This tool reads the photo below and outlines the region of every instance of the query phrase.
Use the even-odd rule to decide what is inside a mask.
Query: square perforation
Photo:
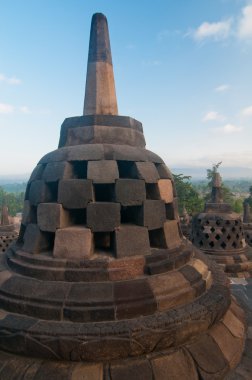
[[[134,162],[128,161],[117,161],[118,168],[119,172],[119,178],[134,178],[133,172],[134,166]]]
[[[115,185],[113,184],[93,184],[94,191],[95,197],[95,201],[98,202],[113,202],[115,198]]]
[[[166,248],[166,243],[163,228],[159,228],[161,229],[151,230],[149,230],[149,234],[150,246],[156,248]]]
[[[138,222],[140,218],[142,210],[142,206],[129,206],[127,207],[121,207],[121,223],[124,224],[138,224]]]
[[[147,184],[146,182],[146,199],[156,200],[160,200],[160,194],[159,190],[158,185],[154,183],[152,184]]]
[[[72,209],[67,211],[69,211],[69,213],[70,219],[72,224],[75,225],[86,225],[87,220],[87,216],[86,209]]]
[[[72,161],[73,169],[73,174],[74,178],[79,179],[86,179],[87,177],[87,166],[88,162],[86,161]]]

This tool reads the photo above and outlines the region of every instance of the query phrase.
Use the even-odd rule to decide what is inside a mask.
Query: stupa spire
[[[221,177],[219,173],[217,172],[213,174],[212,185],[211,199],[211,203],[223,203],[223,200],[221,186]]]
[[[116,115],[118,114],[117,101],[116,97],[114,77],[110,44],[108,26],[106,17],[101,13],[97,13],[93,15],[92,19],[90,35],[88,60],[86,82],[84,108],[83,115],[105,114]]]

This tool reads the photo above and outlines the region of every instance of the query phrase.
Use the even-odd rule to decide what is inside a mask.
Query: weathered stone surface
[[[59,180],[73,178],[73,170],[72,165],[68,162],[62,161],[60,162],[51,162],[47,163],[42,176],[42,179],[46,181],[47,182],[54,182]]]
[[[74,259],[83,259],[91,256],[93,249],[93,236],[90,229],[84,227],[78,226],[70,227],[56,230],[54,248],[53,253],[54,257]]]
[[[160,198],[166,203],[171,203],[173,200],[173,188],[171,180],[167,179],[160,179],[158,182],[158,186],[160,194]]]
[[[94,200],[94,197],[92,183],[90,180],[78,179],[71,179],[67,180],[63,180],[59,181],[58,196],[58,202],[62,204],[64,208],[71,209],[75,209],[86,208],[88,203]]]
[[[94,232],[105,232],[114,231],[120,224],[120,203],[104,202],[95,202],[93,203],[89,203],[87,207],[87,226]]]
[[[70,223],[69,213],[63,208],[61,204],[53,203],[40,203],[37,210],[38,225],[42,232],[43,231],[54,232],[59,228],[63,228],[68,226],[72,223]]]
[[[146,198],[146,195],[145,184],[143,180],[129,179],[119,179],[116,181],[115,190],[115,201],[121,203],[121,205],[126,206],[141,205]]]
[[[34,169],[32,172],[31,176],[30,177],[29,182],[36,180],[37,180],[41,179],[45,166],[46,165],[38,164]]]
[[[36,208],[31,206],[30,203],[30,201],[25,200],[24,203],[23,211],[22,216],[22,224],[25,225],[26,225],[30,223],[36,223],[37,219]]]
[[[34,253],[38,253],[41,251],[47,250],[50,246],[50,242],[51,243],[48,239],[48,237],[44,232],[40,230],[39,226],[36,224],[29,224],[26,229],[24,236],[24,242],[23,249],[28,252]]]
[[[112,183],[116,182],[114,181],[119,178],[119,174],[117,165],[116,161],[110,160],[104,160],[100,161],[89,161],[88,163],[88,167],[87,178],[92,180],[94,184],[95,183]]]
[[[122,225],[116,229],[115,234],[115,252],[117,259],[125,256],[142,255],[150,254],[150,248],[148,232],[147,228],[138,226],[130,225]]]
[[[147,380],[151,380],[153,379],[152,374],[152,370],[149,361],[145,359],[139,359],[135,360],[128,360],[122,363],[123,362],[116,362],[111,365],[110,370],[111,376],[111,380],[137,380],[142,379]]]
[[[164,232],[165,240],[167,248],[174,248],[180,245],[181,243],[181,239],[179,233],[178,225],[177,221],[166,221],[164,224]]]
[[[157,170],[155,166],[152,162],[136,162],[132,170],[132,174],[133,174],[135,178],[142,179],[147,183],[156,183],[159,178],[160,178]]]
[[[52,199],[52,195],[48,186],[45,182],[44,180],[36,180],[32,182],[31,185],[29,193],[29,198],[30,204],[36,206],[40,203],[46,203],[51,201]]]
[[[160,179],[171,179],[172,181],[173,177],[172,174],[168,167],[164,164],[156,164],[156,168],[160,177]]]
[[[164,201],[154,200],[147,200],[143,202],[143,205],[140,210],[138,218],[138,224],[146,227],[150,230],[161,228],[162,228],[164,223],[166,219],[166,213]]]
[[[194,297],[194,292],[190,284],[181,273],[178,272],[174,273],[165,274],[158,276],[151,276],[149,279],[149,283],[157,301],[159,311],[166,310],[191,301]]]
[[[68,380],[103,380],[103,365],[102,363],[92,364],[85,364],[81,363],[75,365],[71,375],[71,378]]]
[[[163,357],[159,357],[151,361],[152,366],[155,380],[165,380],[163,379],[172,380],[181,380],[183,379],[198,380],[198,376],[193,359],[191,357],[185,350],[180,350]]]

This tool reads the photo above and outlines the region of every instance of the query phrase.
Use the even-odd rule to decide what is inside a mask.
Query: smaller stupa
[[[182,215],[180,217],[181,229],[184,236],[188,239],[190,239],[191,225],[191,218],[186,209],[185,205],[183,205]]]
[[[230,277],[249,277],[252,270],[252,256],[248,251],[248,246],[245,240],[243,225],[241,218],[237,213],[233,212],[230,204],[223,202],[221,182],[222,182],[220,174],[216,172],[213,177],[212,186],[211,200],[205,204],[205,208],[203,212],[198,214],[193,218],[192,225],[192,240],[193,244],[207,254],[219,264],[220,264]]]
[[[243,225],[245,236],[246,243],[250,246],[252,246],[252,219],[251,214],[250,201],[252,197],[250,194],[250,197],[246,198],[243,203]]]
[[[15,224],[11,223],[8,211],[8,207],[3,203],[1,209],[0,231],[0,253],[5,252],[12,242],[16,239],[18,235],[15,229]]]

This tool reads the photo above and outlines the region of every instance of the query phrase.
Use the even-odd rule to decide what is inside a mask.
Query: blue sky
[[[90,0],[0,0],[0,134],[1,138],[0,161],[0,174],[14,174],[29,173],[43,155],[57,147],[61,123],[68,117],[82,114],[91,14],[102,11],[108,19],[118,102],[119,114],[131,116],[143,123],[148,148],[159,154],[170,167],[200,166],[207,167],[222,160],[224,166],[242,166],[252,168],[252,69],[252,2],[244,0],[146,0],[139,1]]]

